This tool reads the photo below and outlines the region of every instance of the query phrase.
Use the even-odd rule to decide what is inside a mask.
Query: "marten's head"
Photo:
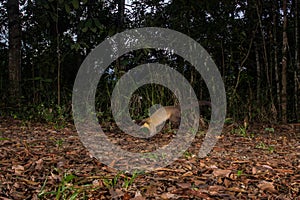
[[[141,128],[141,129],[144,128],[148,128],[146,129],[150,130],[150,126],[151,120],[150,118],[147,118],[143,120],[139,123],[137,124],[142,127]]]
[[[141,128],[145,128],[150,129],[150,124],[147,122],[145,122],[141,127]]]
[[[140,127],[141,131],[143,131],[145,133],[151,134],[155,133],[155,130],[153,126],[151,126],[151,124],[150,120],[146,120],[142,123],[141,124],[141,129]]]

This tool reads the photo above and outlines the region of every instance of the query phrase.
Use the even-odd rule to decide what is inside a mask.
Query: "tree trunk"
[[[270,96],[272,107],[274,102],[273,100],[272,89],[271,80],[270,82],[269,65],[268,60],[267,47],[265,39],[265,33],[261,19],[261,14],[259,10],[259,6],[257,2],[256,7],[257,14],[260,30],[262,38],[263,46],[263,56],[264,64],[266,71],[266,75],[268,88],[268,92]],[[269,98],[268,95],[264,98]]]
[[[261,88],[261,70],[259,58],[259,52],[258,47],[256,43],[257,42],[254,42],[255,46],[255,52],[256,68],[256,74],[257,78],[256,89],[256,96],[258,105],[260,105],[261,99],[260,86]]]
[[[57,0],[56,9],[56,16],[55,23],[56,31],[57,53],[57,104],[60,108],[61,100],[61,60],[60,43],[60,36],[58,24],[59,16],[59,4]]]
[[[118,6],[118,19],[117,24],[118,24],[117,28],[117,32],[119,32],[123,31],[124,25],[125,6],[125,0],[117,0]],[[118,80],[124,73],[125,67],[122,66],[120,58],[117,58],[116,63],[116,73]]]
[[[273,7],[273,25],[274,23],[273,30],[273,37],[274,55],[274,65],[275,73],[276,91],[276,97],[277,101],[278,109],[279,116],[277,117],[281,118],[281,101],[280,96],[281,98],[280,89],[279,71],[278,62],[278,50],[277,45],[278,47],[277,40],[277,13],[279,12],[277,8],[278,8],[276,4],[274,4]]]
[[[294,78],[295,98],[295,110],[296,120],[299,121],[300,119],[300,107],[299,103],[300,99],[300,67],[299,48],[299,21],[298,0],[295,0],[295,47],[296,45],[295,52],[295,65],[296,63],[295,70]]]
[[[20,87],[21,73],[21,28],[20,24],[19,7],[19,1],[17,0],[8,0],[7,5],[8,20],[9,38],[9,62],[8,66],[9,76],[9,88],[10,102],[15,104],[20,102],[21,91]]]
[[[281,98],[282,104],[281,102],[282,110],[282,120],[285,124],[287,121],[287,73],[287,50],[288,42],[286,30],[287,28],[287,15],[286,4],[287,4],[286,0],[283,0],[283,37],[282,56],[282,85]]]
[[[124,21],[125,7],[125,0],[118,0],[118,31],[122,30],[123,28]]]

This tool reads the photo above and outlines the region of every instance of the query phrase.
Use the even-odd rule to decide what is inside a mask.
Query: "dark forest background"
[[[106,38],[127,29],[152,26],[172,29],[184,33],[199,43],[209,52],[220,71],[226,88],[227,100],[227,117],[236,120],[248,119],[254,122],[279,123],[300,122],[300,79],[299,38],[299,0],[273,0],[199,1],[173,0],[168,1],[154,0],[130,1],[120,0],[114,1],[80,0],[5,0],[0,5],[0,116],[9,116],[21,119],[54,122],[68,121],[72,119],[72,88],[78,69],[88,53]],[[118,79],[130,69],[144,63],[155,62],[167,64],[180,72],[190,81],[199,99],[209,99],[209,95],[201,76],[183,59],[176,55],[171,55],[167,52],[150,49],[145,49],[126,54],[113,63],[99,82],[96,104],[98,118],[110,116],[110,95]],[[139,90],[131,99],[132,113],[136,116],[142,116],[152,103],[171,104],[176,101],[167,89],[156,85],[147,85]]]

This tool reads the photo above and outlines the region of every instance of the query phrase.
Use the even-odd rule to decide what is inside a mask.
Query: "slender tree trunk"
[[[255,46],[255,52],[256,68],[256,75],[257,79],[256,88],[256,93],[257,91],[256,96],[258,105],[260,104],[261,100],[261,92],[260,94],[261,88],[260,89],[261,85],[261,70],[259,58],[259,52],[256,42],[254,42]]]
[[[119,31],[123,29],[124,22],[125,8],[125,0],[118,0],[118,29]]]
[[[295,0],[295,47],[296,45],[295,52],[295,62],[296,66],[295,67],[294,81],[295,95],[295,106],[296,120],[300,121],[300,107],[299,103],[300,99],[300,67],[299,48],[299,13],[298,8],[299,10],[298,0]]]
[[[56,11],[56,21],[55,19],[56,31],[57,53],[57,105],[60,106],[61,102],[61,61],[60,44],[60,36],[58,24],[59,15],[58,11],[59,7],[59,4],[57,0]]]
[[[7,5],[8,20],[9,32],[9,64],[8,68],[9,74],[9,88],[10,102],[15,103],[19,103],[20,101],[21,91],[20,87],[21,75],[21,28],[20,24],[19,7],[19,1],[17,0],[8,0]]]
[[[117,0],[118,4],[118,19],[117,24],[118,24],[117,28],[117,32],[121,32],[123,29],[124,23],[125,7],[125,0]],[[117,78],[120,78],[124,72],[123,73],[124,69],[124,67],[120,65],[122,64],[121,63],[120,59],[119,57],[116,61],[116,72]]]
[[[281,97],[280,90],[279,69],[278,64],[278,60],[277,35],[277,15],[278,11],[277,6],[275,3],[273,6],[273,37],[274,55],[274,65],[275,73],[276,91],[276,97],[277,101],[278,109],[279,116],[277,117],[281,118],[281,102],[280,95]]]
[[[287,50],[288,42],[286,30],[287,28],[287,12],[286,8],[287,4],[286,0],[283,0],[283,38],[282,57],[282,85],[281,98],[282,104],[281,102],[282,110],[282,120],[285,124],[287,121],[287,73]]]
[[[265,31],[264,31],[261,19],[261,15],[259,10],[259,6],[257,2],[256,7],[257,14],[260,30],[262,38],[263,46],[263,56],[264,64],[266,71],[267,83],[270,97],[272,106],[273,106],[274,100],[273,102],[272,88],[270,80],[269,68],[268,57],[266,44],[265,37]],[[268,94],[267,97],[268,99]]]
[[[227,80],[223,77],[226,77],[225,71],[226,72],[225,60],[225,56],[223,44],[223,41],[221,41],[221,45],[222,59],[222,77],[225,81]],[[225,84],[226,86],[226,83]]]

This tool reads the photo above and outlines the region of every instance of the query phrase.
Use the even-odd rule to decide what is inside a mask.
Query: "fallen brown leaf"
[[[258,185],[258,186],[262,191],[266,191],[272,193],[277,193],[277,191],[274,186],[273,183],[265,181],[261,181]]]

